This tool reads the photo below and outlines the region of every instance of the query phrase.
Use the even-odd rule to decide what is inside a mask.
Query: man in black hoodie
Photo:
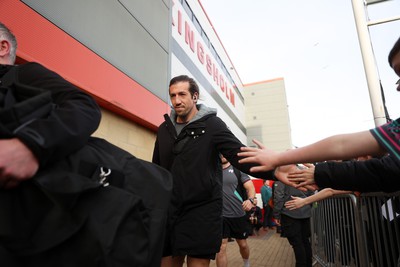
[[[173,108],[170,116],[164,114],[165,122],[160,125],[157,135],[153,156],[153,162],[171,171],[173,178],[173,185],[172,208],[170,226],[167,231],[166,244],[162,266],[182,266],[186,255],[188,267],[201,266],[209,266],[210,259],[214,259],[220,248],[222,237],[222,170],[219,156],[220,152],[233,166],[248,174],[251,164],[238,164],[239,158],[237,154],[244,145],[238,140],[221,119],[216,116],[216,110],[197,103],[199,96],[199,87],[193,79],[185,75],[174,77],[170,82],[169,94]],[[271,171],[254,174],[258,177],[266,179],[271,178]]]

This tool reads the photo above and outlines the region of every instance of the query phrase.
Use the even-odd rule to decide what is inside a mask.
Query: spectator
[[[249,234],[249,225],[246,212],[252,209],[257,202],[255,189],[253,183],[248,175],[240,172],[240,177],[237,177],[233,166],[221,155],[221,160],[223,171],[223,225],[222,242],[220,250],[217,255],[216,262],[218,267],[228,267],[227,251],[226,253],[228,238],[234,238],[238,244],[240,253],[244,263],[244,267],[249,267],[250,265],[249,259],[250,255],[250,249],[247,243],[247,238]],[[243,201],[243,199],[237,191],[239,184],[242,184],[246,191],[247,195],[247,199]]]
[[[270,206],[270,201],[272,197],[272,189],[269,185],[269,180],[265,180],[263,185],[261,188],[261,196],[263,204],[264,213],[263,226],[263,230],[268,232],[268,228],[272,228],[273,227],[272,216],[273,207]]]
[[[312,267],[312,252],[310,239],[311,233],[310,222],[311,212],[311,208],[310,204],[296,210],[288,210],[284,205],[290,198],[292,196],[301,197],[305,198],[311,194],[311,192],[305,193],[293,187],[286,185],[277,180],[274,184],[275,195],[274,193],[274,216],[279,226],[281,224],[282,236],[287,238],[294,251],[296,262],[296,267]],[[296,165],[290,165],[286,166],[282,166],[276,173],[277,176],[284,175],[292,169],[296,168]]]

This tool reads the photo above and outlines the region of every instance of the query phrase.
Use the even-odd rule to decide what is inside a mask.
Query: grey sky
[[[374,122],[357,35],[351,0],[312,0],[304,1],[282,0],[200,0],[206,11],[244,84],[281,77],[285,79],[292,131],[293,145],[302,146],[331,135],[365,130],[374,127]],[[384,87],[387,106],[391,118],[400,117],[400,93],[395,91],[395,83],[398,79],[387,63],[388,52],[400,35],[400,21],[370,27],[370,31],[380,76]],[[400,0],[393,0],[386,3],[377,4],[367,9],[371,20],[400,16]]]

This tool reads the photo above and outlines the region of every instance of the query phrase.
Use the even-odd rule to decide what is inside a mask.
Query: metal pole
[[[386,119],[385,115],[383,102],[381,93],[380,84],[373,53],[373,49],[371,44],[369,32],[367,24],[367,19],[365,13],[363,0],[352,0],[353,9],[360,46],[363,60],[364,68],[366,75],[372,109],[374,118],[375,126],[379,126],[386,123]]]

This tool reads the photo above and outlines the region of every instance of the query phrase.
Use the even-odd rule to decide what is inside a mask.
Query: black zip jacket
[[[400,190],[400,166],[397,160],[390,156],[386,156],[382,158],[374,158],[364,161],[331,162],[318,163],[315,167],[314,179],[317,185],[321,188],[331,188],[341,190],[347,190],[363,192],[392,192]]]
[[[171,215],[169,224],[171,228],[167,230],[172,244],[172,255],[199,255],[214,254],[218,252],[220,248],[222,237],[222,169],[219,154],[220,153],[234,166],[243,172],[248,173],[251,165],[238,163],[239,158],[237,154],[243,145],[228,128],[224,122],[216,116],[216,112],[199,104],[197,114],[182,130],[178,135],[175,129],[174,122],[165,114],[166,121],[160,125],[158,132],[153,155],[153,162],[165,168],[171,172],[173,177],[173,188],[171,206]],[[272,178],[272,172],[261,173],[259,178]],[[174,112],[172,112],[172,118],[174,118]]]
[[[219,153],[223,154],[226,159],[234,166],[240,170],[251,175],[266,179],[272,179],[272,172],[256,174],[250,173],[249,168],[254,165],[248,164],[239,164],[237,154],[244,145],[239,141],[220,118],[216,116],[216,112],[208,111],[204,112],[207,107],[201,106],[200,107],[205,114],[200,118],[190,123],[184,127],[178,136],[172,121],[168,122],[169,116],[165,115],[166,121],[159,127],[153,155],[153,162],[167,169],[173,174],[174,180],[174,195],[179,197],[179,202],[184,205],[197,205],[203,201],[209,201],[210,199],[221,198],[222,178],[222,170],[219,158]]]
[[[100,109],[92,97],[83,92],[54,72],[37,63],[28,63],[20,66],[0,65],[0,79],[2,79],[11,68],[17,68],[15,75],[11,80],[14,82],[8,87],[22,87],[26,86],[38,89],[44,92],[49,91],[53,107],[48,116],[36,119],[25,125],[14,132],[13,135],[18,138],[27,145],[39,160],[41,167],[49,163],[61,159],[80,148],[86,143],[89,137],[97,128],[99,124],[101,116]],[[3,81],[3,88],[8,86]]]

